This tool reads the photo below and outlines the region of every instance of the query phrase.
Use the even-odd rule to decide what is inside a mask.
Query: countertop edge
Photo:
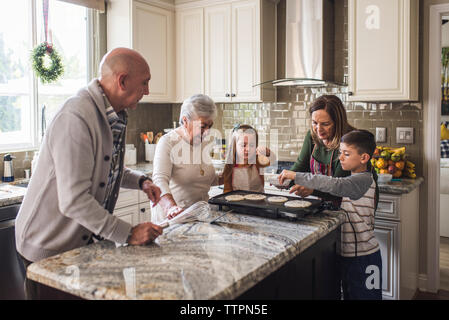
[[[336,229],[344,222],[344,214],[340,211],[323,211],[327,214],[331,213],[336,217],[341,216],[340,223],[335,223],[329,228],[324,228],[320,227],[316,232],[310,235],[300,242],[306,242],[306,245],[292,246],[285,251],[280,253],[271,260],[275,262],[268,261],[255,270],[226,289],[225,289],[219,294],[209,299],[221,300],[234,299],[241,295],[254,286],[254,281],[259,282],[278,270],[317,242]],[[256,278],[253,274],[257,274]]]

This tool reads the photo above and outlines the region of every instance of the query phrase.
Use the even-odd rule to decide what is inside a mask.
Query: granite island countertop
[[[116,247],[113,242],[103,241],[63,253],[32,264],[28,268],[27,275],[30,279],[85,299],[231,299],[236,298],[334,230],[344,221],[344,213],[336,211],[324,211],[323,213],[307,216],[298,221],[276,220],[241,214],[230,213],[220,219],[218,224],[199,222],[169,226],[154,243],[144,246]],[[212,211],[211,219],[219,215],[220,211]]]

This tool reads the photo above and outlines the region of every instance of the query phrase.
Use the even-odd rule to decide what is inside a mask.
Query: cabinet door
[[[140,203],[139,206],[139,223],[147,222],[151,222],[151,202],[146,202],[144,203]]]
[[[175,39],[174,26],[174,13],[170,11],[135,1],[134,0],[133,5],[132,28],[133,48],[140,52],[145,58],[150,66],[151,78],[149,88],[150,94],[142,99],[142,102],[173,102],[175,97],[175,73],[174,44]]]
[[[133,226],[135,226],[139,224],[139,207],[138,204],[126,207],[114,210],[114,215],[118,217],[120,219],[126,222],[127,222]]]
[[[133,205],[137,205],[138,203],[138,190],[129,189],[121,188],[117,200],[115,207],[117,209]]]
[[[361,101],[383,101],[406,100],[417,100],[418,72],[418,0],[349,0],[349,82],[350,100]]]
[[[192,95],[204,92],[204,29],[203,8],[188,10],[176,12],[176,31],[177,79],[177,101],[181,102]]]
[[[231,96],[233,102],[260,101],[260,86],[255,87],[253,86],[260,83],[260,2],[252,0],[250,1],[239,1],[232,4],[232,89]]]
[[[231,101],[231,5],[219,5],[217,6],[207,7],[204,9],[205,15],[205,60],[206,64],[205,77],[205,93],[211,97],[216,102],[227,102]]]
[[[375,227],[374,234],[379,243],[382,257],[382,287],[383,299],[399,299],[400,278],[399,277],[399,241],[400,237],[399,232],[399,222],[377,220],[375,223]]]

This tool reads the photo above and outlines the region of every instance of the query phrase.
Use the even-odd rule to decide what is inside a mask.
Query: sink
[[[22,183],[14,184],[14,186],[27,188],[28,186],[28,182],[26,182]]]

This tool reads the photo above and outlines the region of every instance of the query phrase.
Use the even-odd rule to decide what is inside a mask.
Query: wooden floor
[[[438,293],[438,294],[429,293],[425,292],[418,292],[413,299],[414,300],[449,300],[449,292],[440,289]]]
[[[441,237],[440,238],[440,289],[443,290],[449,291],[449,238]]]
[[[449,238],[440,237],[440,289],[438,294],[429,293],[423,292],[418,292],[414,298],[414,299],[419,300],[449,300]]]

